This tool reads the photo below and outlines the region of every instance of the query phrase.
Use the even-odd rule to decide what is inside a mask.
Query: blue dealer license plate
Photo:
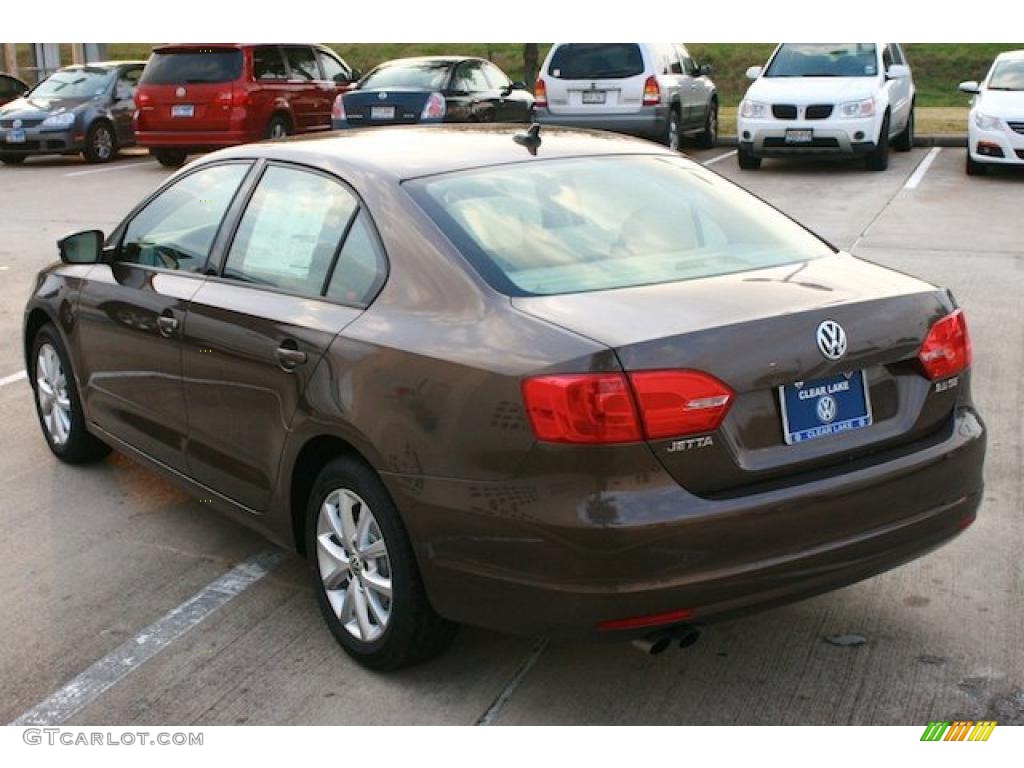
[[[783,424],[783,433],[786,444],[794,444],[869,426],[872,422],[870,402],[864,371],[857,371],[815,380],[799,382],[779,387],[779,393]]]

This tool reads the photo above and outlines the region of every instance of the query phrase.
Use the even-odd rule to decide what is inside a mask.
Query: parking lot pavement
[[[350,662],[322,625],[300,559],[293,556],[94,699],[68,722],[83,724],[221,723],[474,723],[485,714],[494,723],[919,723],[934,719],[988,719],[1024,725],[1024,585],[1019,554],[1024,546],[1022,467],[1024,340],[1019,300],[1024,278],[1019,209],[1024,177],[1016,173],[969,179],[963,173],[963,150],[942,149],[913,187],[906,187],[930,150],[895,155],[886,173],[867,173],[857,164],[766,161],[759,172],[742,172],[722,148],[693,153],[702,162],[722,157],[711,166],[856,254],[950,286],[966,310],[974,344],[975,395],[990,428],[986,497],[976,524],[960,539],[919,561],[836,593],[707,629],[696,647],[648,658],[627,645],[549,644],[464,628],[451,651],[433,663],[392,675],[372,675]],[[51,458],[40,437],[25,381],[0,386],[0,608],[7,632],[0,653],[0,718],[15,719],[246,558],[268,550],[270,545],[119,456],[87,469],[63,467]],[[20,314],[34,271],[53,258],[55,236],[76,228],[112,225],[169,171],[135,156],[106,167],[109,172],[71,176],[92,167],[56,162],[0,170],[6,203],[0,245],[0,320],[0,381],[20,368]],[[854,647],[830,645],[822,638],[832,634],[862,634],[867,643]]]

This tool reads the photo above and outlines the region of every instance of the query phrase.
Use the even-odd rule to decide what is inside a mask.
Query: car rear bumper
[[[708,499],[689,494],[668,477],[646,445],[625,460],[609,464],[609,474],[596,478],[577,476],[552,453],[535,462],[537,477],[512,483],[469,483],[433,478],[384,477],[399,503],[416,548],[424,581],[435,609],[452,620],[519,634],[629,638],[650,630],[597,631],[600,622],[691,609],[693,623],[705,623],[804,598],[864,579],[919,556],[958,534],[973,521],[981,499],[986,430],[974,410],[963,407],[948,424],[948,433],[921,450],[857,470],[759,493],[725,499]]]
[[[858,156],[866,154],[876,149],[879,130],[874,118],[844,120],[834,119],[819,121],[752,120],[740,118],[737,127],[740,146],[743,150],[758,157],[827,156]],[[813,130],[813,142],[809,144],[786,144],[786,130]]]
[[[163,149],[175,149],[193,151],[204,151],[244,144],[261,140],[263,136],[255,131],[233,130],[230,131],[136,131],[135,136],[136,145],[144,148]]]
[[[67,130],[54,130],[25,129],[25,143],[7,143],[5,135],[8,131],[0,130],[0,155],[7,156],[24,156],[48,154],[73,153],[79,152],[83,148],[85,136],[84,132],[75,129]]]
[[[638,112],[622,114],[583,113],[561,114],[554,114],[546,107],[535,107],[534,114],[535,121],[544,124],[565,127],[573,127],[622,133],[647,138],[659,138],[666,132],[669,112],[668,105],[642,107]]]
[[[972,159],[980,163],[1019,166],[1024,165],[1024,134],[1020,134],[1010,129],[986,130],[979,129],[972,121],[968,130],[968,147]]]

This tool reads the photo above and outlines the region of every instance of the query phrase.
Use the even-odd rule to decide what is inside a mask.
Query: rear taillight
[[[648,439],[657,439],[710,432],[718,428],[725,416],[733,398],[732,390],[717,379],[707,374],[696,371],[682,370],[646,371],[630,373],[629,377],[636,399],[645,434]]]
[[[151,104],[152,98],[150,94],[138,88],[134,97],[137,106],[141,107]]]
[[[546,83],[542,78],[538,78],[535,83],[534,90],[534,106],[541,107],[547,107],[548,101],[547,102]]]
[[[959,309],[934,323],[918,352],[918,358],[928,378],[932,380],[943,379],[961,372],[970,366],[972,358],[971,344],[963,311]]]
[[[443,119],[446,113],[446,103],[442,94],[435,92],[429,95],[421,114],[421,119]]]
[[[527,414],[536,438],[548,442],[605,444],[683,436],[713,431],[719,427],[733,399],[732,389],[713,377],[696,371],[646,371],[627,374],[613,373],[571,374],[534,377],[523,381],[522,391]]]
[[[661,95],[659,86],[655,76],[648,77],[644,85],[643,102],[643,106],[651,106],[660,104],[661,100]]]
[[[340,93],[334,100],[331,111],[331,116],[332,120],[347,120],[344,104],[343,96]]]

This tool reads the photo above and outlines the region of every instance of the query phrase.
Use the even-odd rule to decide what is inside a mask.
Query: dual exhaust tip
[[[643,637],[632,641],[633,645],[645,654],[654,655],[660,654],[669,648],[673,643],[677,643],[680,649],[691,646],[697,642],[700,636],[700,629],[688,624],[680,624],[654,631]]]

